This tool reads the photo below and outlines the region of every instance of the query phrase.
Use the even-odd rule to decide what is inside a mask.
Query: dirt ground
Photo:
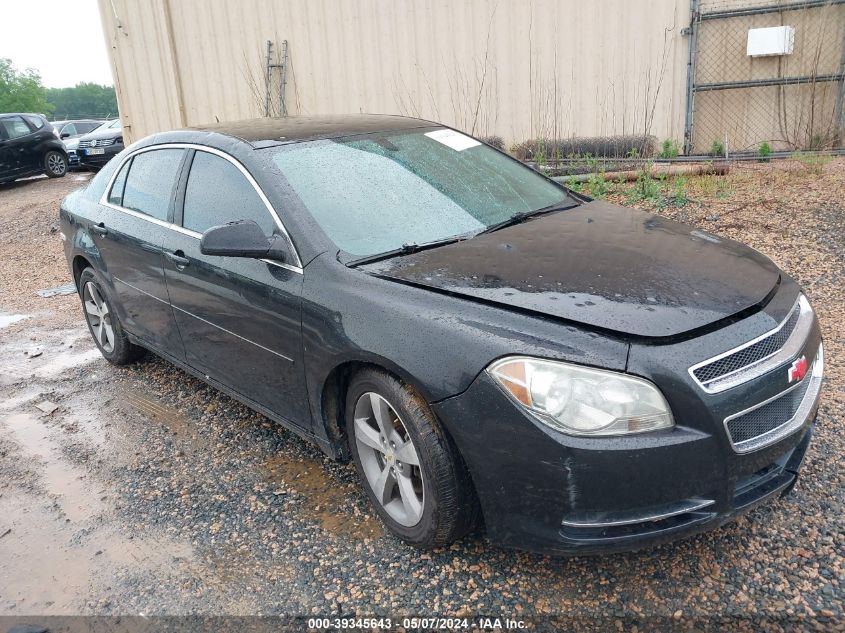
[[[478,533],[447,549],[422,554],[386,534],[369,509],[351,467],[324,459],[318,450],[154,356],[127,368],[114,368],[101,359],[89,337],[76,295],[41,298],[35,292],[71,281],[57,231],[57,211],[61,198],[89,178],[78,173],[59,180],[36,179],[0,187],[0,616],[184,614],[231,615],[488,615],[531,619],[539,627],[549,616],[592,618],[597,614],[631,621],[699,626],[724,616],[733,617],[732,628],[755,630],[766,617],[785,630],[796,623],[843,631],[845,589],[845,432],[845,360],[845,159],[837,159],[814,174],[797,162],[737,165],[729,176],[689,178],[685,204],[661,206],[658,212],[757,247],[802,283],[818,311],[826,340],[827,377],[815,436],[794,493],[713,532],[652,550],[599,558],[557,559],[498,549]],[[58,407],[48,414],[36,406],[48,402]],[[610,199],[625,202],[624,191],[615,191]]]

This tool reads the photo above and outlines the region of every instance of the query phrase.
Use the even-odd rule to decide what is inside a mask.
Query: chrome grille
[[[782,328],[773,334],[749,346],[695,370],[694,375],[700,382],[706,383],[766,358],[781,349],[793,331],[800,315],[800,307],[796,304],[791,314]]]
[[[809,415],[820,391],[823,371],[823,349],[820,345],[812,370],[799,384],[786,390],[780,394],[747,410],[726,418],[725,426],[735,450],[739,452],[746,452],[758,449],[770,444],[801,428]]]
[[[96,145],[93,147],[102,147],[111,145],[115,143],[115,139],[93,139],[89,140],[80,141],[78,147],[81,148],[86,148],[91,147],[92,141],[96,140]]]
[[[746,382],[761,375],[794,357],[800,350],[812,327],[813,319],[812,309],[804,296],[801,295],[786,318],[774,329],[761,336],[743,345],[697,364],[690,368],[690,374],[703,390],[709,393],[717,393]]]

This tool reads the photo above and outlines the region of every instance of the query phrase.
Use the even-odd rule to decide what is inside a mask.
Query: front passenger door
[[[169,296],[184,345],[188,364],[261,406],[304,428],[311,428],[305,388],[300,333],[301,269],[255,259],[203,255],[200,251],[200,235],[208,228],[237,220],[254,220],[269,236],[281,229],[254,186],[234,159],[216,153],[195,150],[184,187],[181,223],[184,232],[170,231],[164,241],[165,273]]]

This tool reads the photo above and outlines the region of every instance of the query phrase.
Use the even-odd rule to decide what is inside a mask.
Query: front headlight
[[[648,381],[617,372],[593,369],[562,362],[523,357],[508,357],[490,365],[487,371],[514,400],[534,414],[537,419],[556,430],[572,435],[591,436],[623,435],[671,428],[674,423],[669,407],[657,387]]]

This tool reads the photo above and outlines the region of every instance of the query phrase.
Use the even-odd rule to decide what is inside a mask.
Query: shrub
[[[590,197],[600,199],[606,198],[608,192],[608,188],[604,173],[592,173],[590,176],[586,184],[586,189]]]
[[[679,176],[674,179],[669,198],[671,204],[678,207],[685,206],[689,200],[686,195],[686,190],[687,180],[683,177]]]
[[[518,160],[532,160],[537,161],[537,154],[542,153],[545,157],[582,156],[622,158],[629,155],[635,150],[637,156],[653,156],[655,152],[656,140],[653,136],[615,136],[611,137],[601,137],[558,139],[540,138],[527,140],[513,145],[511,151]]]
[[[758,150],[758,160],[761,162],[767,162],[770,160],[770,156],[772,152],[771,148],[768,142],[763,142],[760,146]]]
[[[665,159],[677,158],[680,151],[680,147],[678,143],[672,139],[666,138],[662,143],[661,151],[658,156]]]
[[[725,157],[725,148],[723,143],[718,140],[714,140],[711,146],[710,154],[715,157]]]
[[[489,145],[504,152],[505,148],[504,141],[501,136],[481,136],[480,140]]]

